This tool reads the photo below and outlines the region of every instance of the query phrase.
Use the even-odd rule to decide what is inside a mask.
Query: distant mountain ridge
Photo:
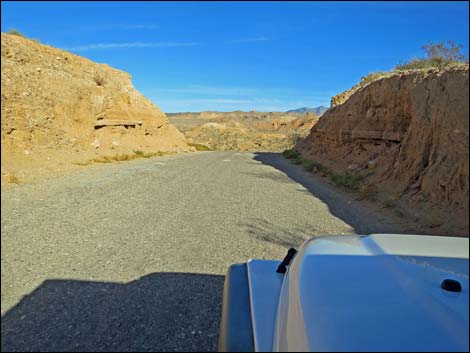
[[[312,107],[314,108],[305,107],[293,110],[289,110],[285,112],[288,113],[298,113],[305,114],[308,112],[310,112],[318,116],[320,116],[330,108],[324,106],[320,106],[318,107]]]

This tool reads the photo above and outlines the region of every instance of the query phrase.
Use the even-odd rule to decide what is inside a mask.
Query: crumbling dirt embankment
[[[22,181],[33,179],[43,174],[54,173],[71,168],[77,163],[104,156],[131,153],[136,149],[147,152],[166,151],[176,152],[190,150],[183,135],[170,123],[163,112],[134,88],[129,74],[102,64],[95,63],[82,57],[18,36],[1,33],[1,60],[2,64],[1,79],[1,132],[2,182],[10,180],[14,177]]]
[[[434,225],[437,233],[441,231],[448,234],[469,235],[469,207],[469,65],[462,65],[450,69],[442,70],[436,69],[395,74],[371,83],[357,90],[343,103],[329,109],[312,129],[308,137],[296,146],[304,158],[317,160],[333,169],[348,170],[364,176],[368,182],[388,192],[413,210],[419,220],[421,215]]]

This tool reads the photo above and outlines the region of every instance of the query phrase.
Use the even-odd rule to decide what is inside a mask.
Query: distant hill
[[[308,114],[278,112],[238,111],[226,112],[204,111],[199,113],[176,113],[167,114],[170,122],[182,132],[190,143],[206,146],[211,149],[225,151],[229,150],[246,151],[280,152],[284,150],[292,148],[297,141],[307,136],[313,126],[319,119],[315,114]]]
[[[308,108],[310,107],[305,107],[293,110],[290,110],[285,113],[298,113],[305,114],[308,112],[310,112],[318,116],[321,116],[327,109],[328,111],[328,107],[322,106],[318,106],[320,107]]]

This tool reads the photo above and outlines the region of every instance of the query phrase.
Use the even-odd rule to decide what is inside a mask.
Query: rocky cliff
[[[128,74],[103,64],[98,64],[79,56],[18,36],[1,33],[1,86],[2,90],[1,107],[2,181],[11,174],[23,179],[28,179],[44,171],[63,170],[77,162],[98,156],[132,152],[134,150],[153,151],[179,151],[188,150],[188,146],[183,135],[170,123],[164,113],[135,89]]]
[[[469,179],[469,64],[443,70],[435,69],[393,73],[354,90],[343,102],[339,101],[322,116],[307,138],[298,144],[297,148],[305,158],[318,160],[334,169],[351,170],[365,176],[368,181],[388,191],[397,198],[436,218],[436,224],[443,224],[456,233],[468,235]]]

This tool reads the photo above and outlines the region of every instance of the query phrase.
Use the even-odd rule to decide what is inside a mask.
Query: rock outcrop
[[[184,137],[168,120],[164,113],[135,89],[128,74],[104,64],[97,64],[85,58],[18,36],[1,33],[2,88],[1,109],[2,181],[9,175],[15,175],[22,179],[28,179],[42,170],[66,169],[74,163],[98,156],[130,152],[134,150],[153,151],[183,151],[189,149]]]
[[[394,73],[358,88],[343,102],[329,109],[312,129],[308,137],[296,146],[305,158],[318,160],[334,169],[353,170],[363,175],[372,183],[388,191],[401,200],[425,212],[431,212],[436,219],[436,224],[445,224],[456,234],[468,234],[469,184],[469,64],[446,69],[434,69]]]

